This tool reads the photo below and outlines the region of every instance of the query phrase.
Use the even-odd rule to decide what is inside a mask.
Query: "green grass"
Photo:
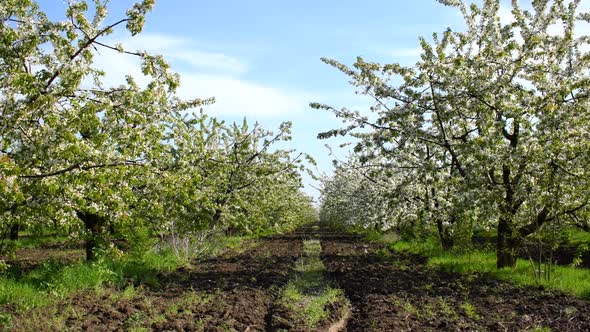
[[[23,275],[10,275],[0,278],[0,304],[11,304],[16,306],[20,310],[25,310],[44,306],[53,302],[58,299],[68,295],[77,290],[84,289],[96,289],[101,288],[103,284],[114,281],[115,274],[108,266],[101,264],[86,264],[64,265],[53,261],[49,261],[37,268]]]
[[[172,271],[183,265],[188,263],[185,258],[179,257],[169,248],[164,248],[156,252],[150,251],[139,254],[133,252],[128,254],[120,253],[114,257],[108,257],[92,263],[78,263],[70,265],[55,261],[47,261],[36,268],[24,273],[13,267],[5,269],[0,276],[0,305],[14,305],[17,311],[23,311],[48,305],[73,293],[80,290],[93,289],[98,292],[106,287],[119,288],[122,292],[121,296],[134,296],[135,288],[129,288],[130,284],[136,284],[159,287],[159,273]],[[246,238],[234,237],[224,237],[218,239],[214,247],[208,254],[218,254],[225,250],[244,251],[255,242]]]
[[[391,243],[396,241],[400,239],[400,235],[392,231],[382,231],[372,228],[367,228],[359,226],[353,226],[345,227],[333,227],[334,229],[339,231],[344,232],[362,237],[364,241],[375,243]]]
[[[250,249],[257,244],[256,240],[258,236],[252,235],[247,235],[245,236],[226,236],[219,238],[217,244],[216,242],[215,247],[210,254],[217,255],[228,250],[233,252],[242,253],[247,250]]]
[[[49,246],[64,245],[70,244],[72,240],[66,236],[62,235],[49,235],[45,236],[41,235],[29,235],[31,236],[21,237],[17,240],[0,239],[0,255],[14,259],[16,256],[16,250],[27,248],[28,249],[33,249],[45,247]]]
[[[55,235],[51,236],[34,236],[22,237],[17,240],[13,241],[18,248],[37,248],[45,246],[50,245],[60,244],[69,242],[72,239],[67,236],[63,235]],[[6,241],[11,241],[10,239]]]
[[[52,299],[49,298],[45,292],[41,292],[33,285],[10,279],[0,281],[0,304],[8,304],[16,306],[19,310],[25,310],[37,307],[41,307],[51,303]]]
[[[62,234],[34,234],[22,232],[17,240],[12,240],[6,239],[0,240],[0,250],[1,254],[8,255],[14,254],[15,251],[19,249],[26,248],[32,249],[45,247],[53,245],[61,245],[73,243],[74,240],[66,235]]]
[[[315,256],[319,256],[321,252],[321,245],[319,240],[308,240],[304,241],[304,246],[303,250],[305,254],[306,255],[315,258]]]
[[[167,312],[173,314],[177,314],[181,308],[185,314],[191,314],[191,308],[195,305],[204,304],[212,301],[214,297],[210,294],[203,293],[199,293],[194,291],[191,291],[180,299],[170,304],[167,308]]]
[[[332,303],[347,303],[342,290],[331,286],[325,278],[325,268],[319,256],[321,250],[321,246],[319,240],[308,240],[304,242],[304,256],[297,261],[295,267],[296,273],[291,279],[281,292],[278,302],[291,310],[297,321],[302,321],[307,328],[313,328],[320,322],[331,316],[327,306]]]
[[[390,245],[390,249],[394,251],[402,251],[411,253],[415,254],[424,255],[429,257],[437,255],[441,253],[442,251],[438,240],[433,238],[428,238],[423,241],[410,242],[406,241],[398,241],[394,242]]]
[[[298,317],[303,317],[307,326],[311,328],[315,327],[317,323],[329,317],[330,313],[326,306],[330,303],[335,303],[343,298],[343,294],[341,290],[336,288],[327,287],[317,294],[312,296],[304,294],[301,290],[298,285],[293,284],[289,284],[284,290],[282,294],[282,300],[298,313]]]
[[[429,257],[428,265],[452,272],[465,274],[478,273],[485,273],[495,277],[518,285],[529,286],[537,286],[541,285],[549,289],[559,291],[585,299],[590,299],[590,270],[566,266],[552,265],[550,281],[543,277],[538,279],[530,261],[519,258],[515,268],[496,269],[496,256],[494,252],[476,250],[467,252],[455,251],[444,252],[436,244],[434,240],[421,243],[411,243],[399,241],[391,245],[391,249],[395,251],[405,251],[424,255]]]

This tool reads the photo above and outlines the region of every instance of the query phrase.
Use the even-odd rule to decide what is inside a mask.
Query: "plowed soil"
[[[428,267],[425,258],[414,255],[390,252],[382,245],[363,242],[360,237],[324,231],[319,233],[322,249],[321,257],[332,281],[344,291],[351,304],[351,314],[343,330],[351,331],[590,331],[590,302],[536,288],[519,287],[481,275],[460,276]],[[302,238],[309,238],[313,232],[306,228],[297,233],[258,240],[257,245],[241,253],[229,252],[220,256],[196,262],[191,266],[158,276],[157,286],[130,286],[126,292],[121,289],[105,289],[80,292],[47,307],[16,313],[8,306],[1,307],[0,311],[12,314],[12,331],[275,331],[280,327],[272,322],[275,316],[287,321],[282,327],[288,330],[305,331],[293,321],[274,304],[281,289],[293,275],[294,262],[303,255]],[[320,324],[316,330],[326,330],[339,319],[332,313],[329,320]]]
[[[345,292],[352,304],[352,317],[347,326],[346,331],[521,331],[525,330],[558,331],[590,331],[590,302],[563,295],[547,292],[540,289],[518,287],[480,275],[461,276],[432,269],[426,266],[426,260],[419,256],[397,253],[383,254],[383,245],[363,243],[358,237],[325,233],[322,239],[322,258],[330,275]]]
[[[121,331],[138,330],[171,331],[265,331],[270,316],[271,308],[279,288],[286,283],[294,262],[302,253],[302,242],[300,236],[293,235],[261,239],[257,246],[240,254],[228,254],[198,262],[192,268],[183,268],[161,277],[157,288],[146,288],[127,295],[123,293],[105,291],[103,295],[92,291],[78,294],[55,305],[17,315],[13,320],[13,331]]]

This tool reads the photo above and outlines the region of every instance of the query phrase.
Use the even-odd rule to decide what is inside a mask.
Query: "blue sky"
[[[341,122],[329,113],[313,110],[307,105],[311,102],[322,102],[338,107],[367,109],[373,101],[355,94],[346,76],[320,61],[320,57],[332,58],[351,65],[359,55],[370,61],[411,64],[416,61],[419,50],[418,36],[431,36],[432,32],[441,32],[448,26],[456,26],[463,20],[455,10],[445,7],[434,0],[396,1],[389,0],[353,1],[349,0],[297,1],[258,0],[240,1],[219,0],[215,1],[159,0],[147,18],[144,32],[134,39],[127,34],[116,33],[108,38],[113,42],[120,42],[130,50],[145,49],[152,52],[163,54],[182,77],[182,84],[179,94],[183,97],[216,97],[218,103],[205,109],[206,112],[228,121],[240,121],[245,116],[251,122],[258,121],[265,129],[277,128],[281,121],[293,121],[293,148],[310,153],[317,160],[319,172],[331,173],[331,158],[324,144],[336,146],[343,140],[321,141],[316,139],[317,133],[339,127]],[[113,84],[123,79],[124,74],[140,75],[136,61],[105,49],[96,60],[98,66],[104,68]],[[134,0],[111,0],[109,8],[109,20],[119,19]],[[41,8],[53,15],[63,14],[64,1],[41,0]],[[306,192],[314,196],[319,194],[309,185],[313,182],[306,177]],[[346,152],[341,150],[338,155],[343,156]]]

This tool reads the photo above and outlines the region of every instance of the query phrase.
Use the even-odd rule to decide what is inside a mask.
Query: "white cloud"
[[[197,69],[209,71],[220,71],[235,74],[241,74],[246,72],[248,68],[245,63],[234,57],[218,52],[208,52],[197,49],[190,39],[181,37],[163,35],[159,34],[145,34],[130,38],[123,43],[125,48],[132,51],[141,50],[147,50],[153,53],[161,54],[170,61],[177,62],[193,67],[193,69]]]
[[[215,97],[216,103],[205,108],[207,113],[217,116],[244,116],[256,118],[292,115],[306,109],[307,101],[303,94],[261,84],[242,78],[248,69],[247,65],[238,58],[218,52],[212,53],[203,51],[195,48],[188,39],[171,36],[146,34],[140,37],[131,38],[121,41],[126,50],[132,51],[141,50],[164,55],[165,59],[171,63],[172,69],[181,75],[181,84],[177,94],[182,98],[204,98]],[[141,73],[139,58],[106,49],[101,49],[100,54],[95,57],[95,65],[106,72],[106,76],[103,81],[107,86],[115,86],[124,82],[126,75],[132,75],[140,86],[145,86],[150,80]]]
[[[213,96],[217,99],[215,104],[206,108],[208,112],[214,115],[229,116],[250,116],[256,118],[260,117],[292,115],[306,109],[307,102],[302,97],[291,95],[278,89],[250,82],[229,76],[190,74],[184,74],[181,80],[181,86],[179,90],[179,95],[184,98],[205,97]]]
[[[139,59],[133,56],[121,54],[114,51],[101,49],[99,54],[96,54],[94,58],[94,66],[106,72],[106,76],[102,80],[106,86],[116,86],[125,82],[125,76],[129,75],[135,78],[137,82],[140,86],[145,86],[150,80],[141,73]]]

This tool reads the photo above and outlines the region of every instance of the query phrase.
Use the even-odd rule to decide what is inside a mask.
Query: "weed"
[[[422,310],[422,316],[427,319],[430,319],[434,317],[435,316],[433,308],[431,304],[427,303],[423,305]]]
[[[441,297],[438,297],[437,302],[439,303],[437,303],[440,309],[444,314],[445,316],[450,318],[453,319],[457,318],[457,314],[456,312],[450,304]]]
[[[376,329],[377,327],[377,321],[376,321],[372,319],[371,321],[370,319],[370,323],[369,323],[372,330]]]
[[[177,314],[181,312],[191,313],[190,307],[195,305],[208,303],[212,300],[213,296],[206,294],[200,294],[196,292],[191,292],[186,295],[178,300],[173,302],[167,307],[166,311],[171,314]]]
[[[138,296],[136,288],[132,285],[128,285],[123,291],[121,295],[121,298],[129,300],[131,300]]]
[[[565,315],[569,318],[573,317],[574,316],[578,313],[578,309],[574,307],[570,306],[567,306],[563,311]]]
[[[371,242],[379,242],[382,238],[382,233],[376,230],[372,229],[367,229],[366,231],[365,229],[363,236],[366,241]]]
[[[461,307],[464,311],[467,317],[471,319],[478,320],[481,318],[478,313],[476,306],[469,302],[464,302],[461,306]]]
[[[129,329],[129,332],[146,332],[153,331],[150,328],[144,327],[133,327]]]
[[[154,316],[149,320],[149,324],[155,324],[159,323],[166,322],[166,319],[167,320],[165,316],[161,314],[159,314]]]
[[[550,332],[552,331],[551,328],[547,327],[535,327],[535,328],[527,330],[525,331],[538,332]]]
[[[309,256],[318,255],[321,251],[321,245],[319,240],[308,240],[304,242],[304,253]]]
[[[424,290],[427,291],[432,291],[434,287],[434,284],[432,283],[426,283],[423,287]]]
[[[128,317],[124,320],[123,325],[128,329],[135,328],[135,331],[137,331],[137,328],[141,328],[140,326],[142,322],[143,322],[145,318],[143,313],[139,312],[136,312]]]
[[[403,308],[406,313],[411,314],[419,318],[421,317],[420,313],[410,302],[406,301],[403,305]]]
[[[7,313],[0,313],[0,327],[1,329],[6,331],[11,330],[12,326],[12,315],[11,315]]]
[[[213,297],[211,296],[213,295],[206,294],[202,294],[195,292],[190,292],[181,299],[178,303],[179,307],[185,308],[196,305],[205,304],[211,301]]]
[[[401,306],[401,304],[400,300],[395,297],[393,297],[389,299],[390,303],[391,303],[396,306]]]
[[[176,302],[167,306],[166,311],[171,314],[177,314],[179,309],[179,304]]]
[[[376,255],[384,259],[386,259],[391,258],[391,254],[390,251],[386,248],[381,248],[376,251]]]

